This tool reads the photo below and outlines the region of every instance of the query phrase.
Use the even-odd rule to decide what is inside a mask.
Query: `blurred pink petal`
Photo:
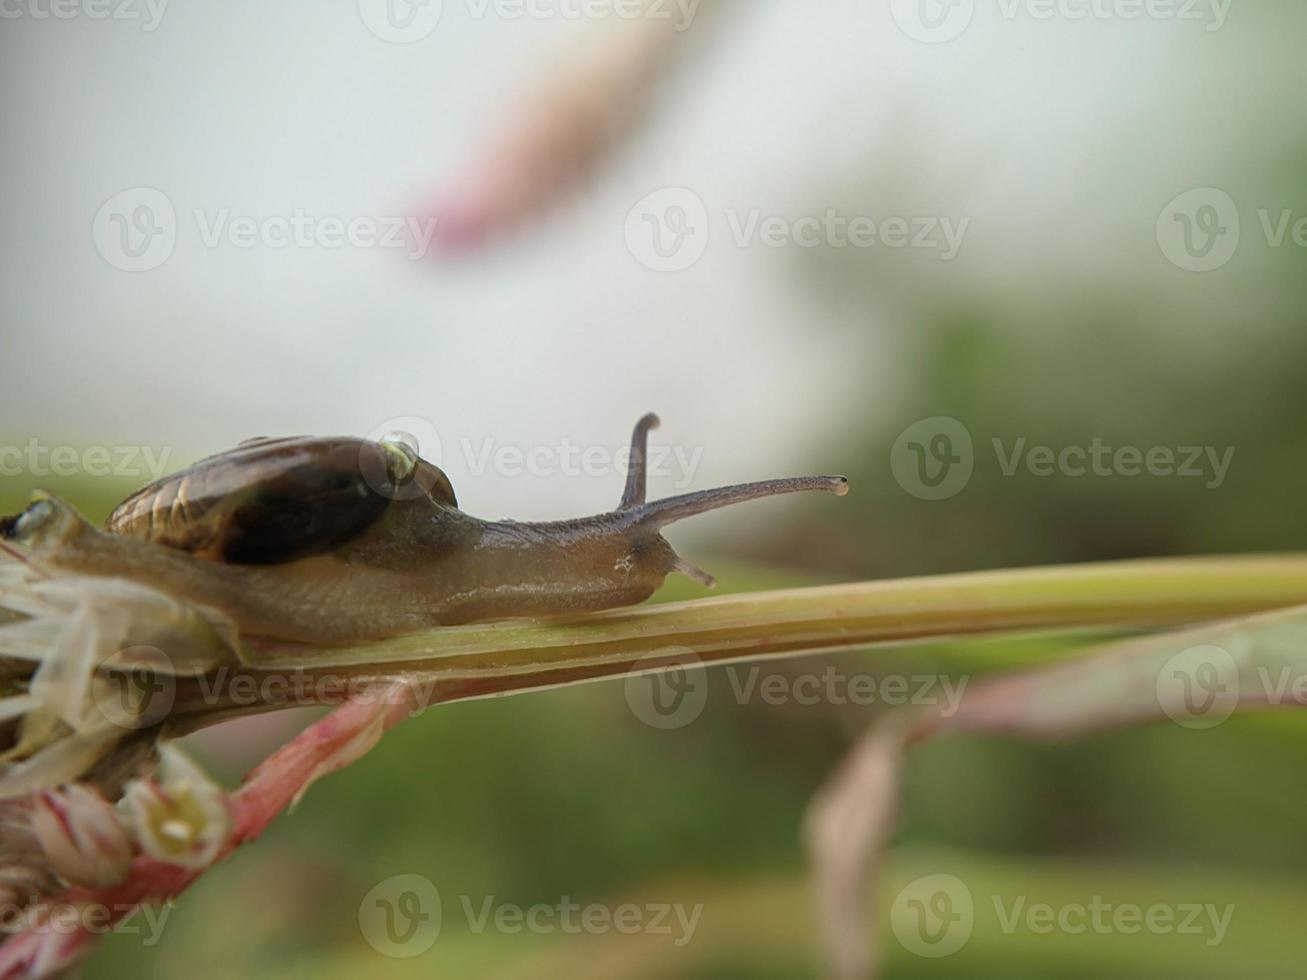
[[[951,713],[944,707],[893,714],[868,732],[812,804],[807,823],[809,848],[814,863],[827,959],[839,980],[864,980],[877,974],[880,960],[869,928],[868,901],[899,811],[899,778],[904,750],[912,744],[959,732],[998,733],[1030,739],[1067,739],[1093,732],[1169,720],[1188,728],[1209,728],[1235,711],[1275,706],[1275,691],[1257,678],[1282,674],[1300,677],[1307,668],[1307,607],[1297,607],[1220,624],[1117,643],[1081,660],[1004,677],[967,689]]]
[[[435,242],[444,251],[473,247],[521,223],[571,189],[642,115],[655,80],[671,61],[672,47],[689,34],[674,19],[647,15],[633,20],[589,24],[584,36],[576,38],[521,87],[502,123],[494,129],[465,171],[437,196],[429,215],[437,219]]]

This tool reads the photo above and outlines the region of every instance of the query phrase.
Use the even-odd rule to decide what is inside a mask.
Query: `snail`
[[[537,523],[482,520],[460,510],[449,478],[401,438],[373,441],[349,437],[254,439],[153,483],[123,501],[99,530],[56,497],[40,496],[22,514],[0,521],[0,534],[23,547],[30,563],[84,574],[125,576],[227,615],[243,634],[284,641],[339,645],[443,626],[512,618],[570,615],[630,605],[647,599],[674,570],[712,587],[714,579],[677,555],[660,531],[671,522],[743,501],[808,489],[846,493],[845,477],[801,477],[722,487],[646,503],[647,436],[659,419],[648,413],[635,425],[626,487],[615,511],[585,518]]]

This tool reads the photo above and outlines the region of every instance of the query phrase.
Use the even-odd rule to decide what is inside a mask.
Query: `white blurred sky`
[[[1131,271],[1148,254],[1157,209],[1179,191],[1225,178],[1252,141],[1276,137],[1247,105],[1290,101],[1303,74],[1285,38],[1237,1],[1224,31],[1206,36],[1200,24],[1008,24],[981,17],[964,39],[931,48],[895,31],[884,1],[738,5],[711,59],[691,64],[662,103],[654,126],[624,148],[595,187],[527,233],[486,253],[414,267],[387,251],[202,247],[191,213],[362,215],[400,212],[459,168],[543,43],[575,26],[562,21],[472,19],[463,3],[446,0],[441,25],[421,43],[396,47],[370,35],[351,0],[172,2],[155,34],[115,21],[0,20],[3,347],[0,393],[7,435],[84,443],[174,445],[178,459],[220,450],[251,434],[364,433],[396,415],[431,418],[445,441],[492,438],[503,444],[620,443],[641,411],[661,412],[661,441],[705,448],[696,486],[842,466],[830,429],[895,385],[886,343],[864,327],[878,323],[889,337],[914,329],[899,304],[840,315],[813,301],[786,256],[731,247],[718,227],[704,261],[679,275],[645,270],[623,246],[625,213],[643,194],[666,185],[691,185],[709,204],[794,214],[820,206],[826,189],[863,178],[869,161],[918,147],[909,180],[865,207],[880,214],[936,194],[974,219],[968,253],[927,275],[1012,279]],[[95,251],[89,229],[100,204],[122,189],[144,185],[165,191],[182,219],[176,251],[162,268],[134,275],[111,268]],[[465,507],[488,516],[557,517],[611,505],[622,480],[472,478],[447,452],[445,462]],[[1262,66],[1255,76],[1225,70],[1231,63]]]

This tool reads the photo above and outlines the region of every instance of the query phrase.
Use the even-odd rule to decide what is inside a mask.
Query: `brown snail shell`
[[[142,538],[190,553],[194,557],[233,564],[267,565],[288,562],[329,551],[355,538],[378,521],[394,500],[410,495],[415,488],[448,507],[458,506],[451,483],[443,472],[399,443],[377,443],[355,438],[292,437],[250,440],[231,450],[207,458],[185,470],[152,483],[123,501],[110,516],[105,527],[113,533]]]

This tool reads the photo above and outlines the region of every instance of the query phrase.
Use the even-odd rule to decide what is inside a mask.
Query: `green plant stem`
[[[1143,560],[957,574],[746,594],[616,610],[565,620],[507,622],[443,628],[342,649],[249,643],[249,673],[256,678],[276,674],[343,679],[404,677],[429,682],[434,702],[510,693],[626,674],[638,660],[640,669],[690,662],[709,664],[962,637],[1066,629],[1154,629],[1235,617],[1307,603],[1307,555]],[[188,705],[195,692],[178,692],[183,716],[219,707],[212,703]]]

